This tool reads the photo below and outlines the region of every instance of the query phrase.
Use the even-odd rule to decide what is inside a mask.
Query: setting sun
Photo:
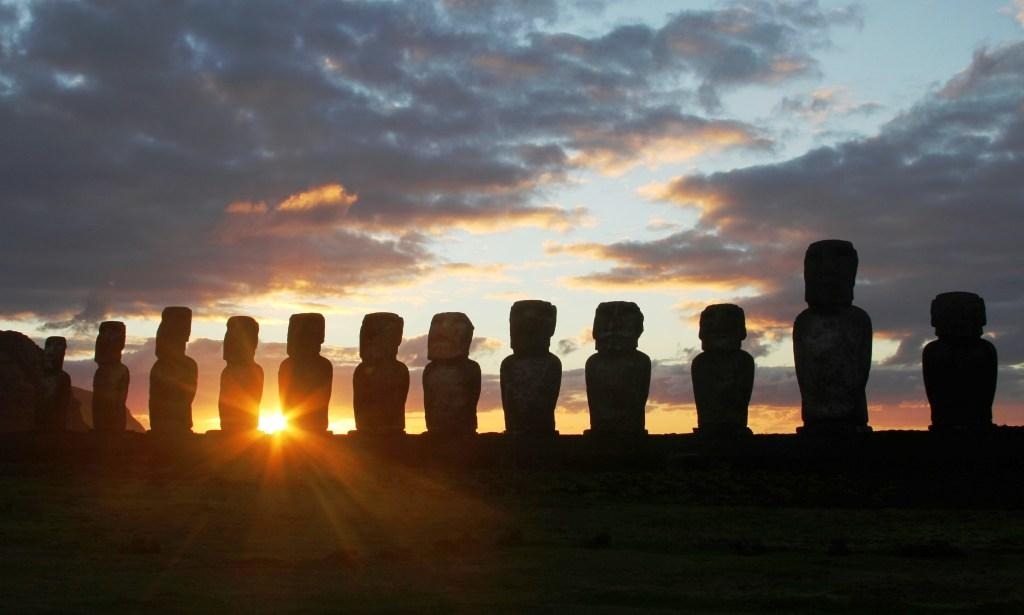
[[[286,429],[287,425],[287,418],[279,411],[269,414],[260,415],[258,426],[259,430],[267,434],[273,434],[278,433]]]

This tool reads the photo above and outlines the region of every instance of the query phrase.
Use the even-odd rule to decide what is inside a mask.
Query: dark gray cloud
[[[1021,282],[1024,260],[1020,239],[1024,216],[1024,43],[979,51],[965,70],[883,127],[878,135],[820,148],[785,162],[682,177],[667,186],[662,197],[700,212],[699,226],[658,240],[560,246],[557,250],[581,252],[614,262],[612,269],[580,279],[583,284],[667,284],[724,283],[723,300],[738,287],[752,287],[756,295],[739,300],[758,327],[783,333],[803,306],[801,271],[803,248],[816,239],[835,237],[853,240],[861,256],[856,302],[870,313],[877,333],[901,341],[900,350],[872,380],[877,399],[919,400],[917,367],[922,343],[934,336],[929,324],[929,301],[940,292],[963,289],[980,293],[988,303],[989,324],[1003,364],[1000,402],[1020,407],[1024,398],[1004,396],[1021,391],[1020,370],[1008,366],[1024,364],[1024,286]]]
[[[167,303],[197,304],[288,287],[297,276],[334,295],[364,283],[413,278],[436,264],[429,240],[412,229],[530,224],[558,229],[577,224],[582,213],[537,205],[579,165],[620,168],[684,142],[704,141],[715,147],[765,147],[767,142],[755,126],[701,115],[723,89],[814,74],[813,51],[826,43],[829,27],[850,23],[852,12],[822,10],[816,2],[753,3],[670,15],[662,26],[624,25],[588,37],[553,31],[565,8],[547,0],[518,4],[461,0],[444,2],[373,3],[325,1],[300,3],[106,2],[42,3],[0,9],[0,167],[5,170],[0,199],[4,204],[0,314],[39,314],[61,324],[77,313],[86,322],[109,312],[144,312]],[[355,201],[294,209],[283,205],[326,186],[341,186]],[[599,10],[600,3],[569,2],[569,11]]]

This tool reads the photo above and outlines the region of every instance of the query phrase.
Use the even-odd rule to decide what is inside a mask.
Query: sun
[[[267,434],[275,434],[284,431],[287,426],[287,418],[279,411],[267,414],[261,414],[259,418],[258,429]]]

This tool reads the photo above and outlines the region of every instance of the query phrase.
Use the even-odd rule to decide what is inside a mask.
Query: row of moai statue
[[[826,239],[809,245],[804,262],[805,298],[808,307],[794,320],[793,337],[795,368],[802,401],[802,432],[813,434],[870,432],[865,391],[871,363],[872,325],[868,314],[852,303],[859,256],[850,242]],[[931,319],[938,338],[923,349],[923,370],[933,429],[966,429],[991,426],[997,367],[995,346],[981,337],[986,315],[983,299],[972,293],[954,292],[939,294],[931,304]],[[645,434],[645,405],[650,387],[651,359],[637,348],[644,317],[635,302],[614,301],[599,304],[592,329],[597,352],[586,361],[585,375],[592,434]],[[748,409],[754,382],[754,359],[740,347],[746,335],[744,310],[733,304],[709,305],[700,315],[701,352],[690,364],[698,421],[697,433],[710,436],[749,436]],[[500,388],[507,432],[514,435],[553,435],[562,371],[561,361],[548,350],[558,314],[554,305],[543,300],[516,301],[510,312],[511,355],[500,364]],[[447,435],[472,434],[477,430],[476,409],[481,390],[481,367],[469,357],[475,327],[464,313],[451,312],[434,315],[428,334],[428,362],[422,374],[427,433]],[[360,359],[353,378],[356,433],[382,435],[404,433],[410,370],[396,357],[403,335],[403,318],[390,312],[365,315],[360,331]],[[288,327],[287,356],[279,368],[279,397],[290,426],[308,432],[327,432],[333,365],[319,353],[325,338],[325,322],[322,314],[293,314]],[[191,432],[191,405],[196,392],[198,370],[195,362],[185,354],[191,326],[191,311],[181,306],[164,309],[156,340],[157,361],[150,374],[150,420],[153,433]],[[229,318],[222,352],[227,365],[221,374],[219,408],[222,432],[256,431],[264,380],[262,368],[254,361],[260,326],[249,316]],[[99,431],[124,431],[129,372],[119,359],[126,340],[123,322],[103,322],[97,339],[94,387],[94,428]],[[46,347],[54,372],[63,374],[60,384],[70,390],[70,380],[60,371],[65,343],[63,338],[49,338]]]

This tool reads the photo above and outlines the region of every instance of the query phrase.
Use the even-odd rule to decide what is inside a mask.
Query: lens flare
[[[258,425],[259,430],[267,434],[273,434],[281,432],[285,430],[287,426],[287,419],[280,411],[268,414],[261,414]]]

